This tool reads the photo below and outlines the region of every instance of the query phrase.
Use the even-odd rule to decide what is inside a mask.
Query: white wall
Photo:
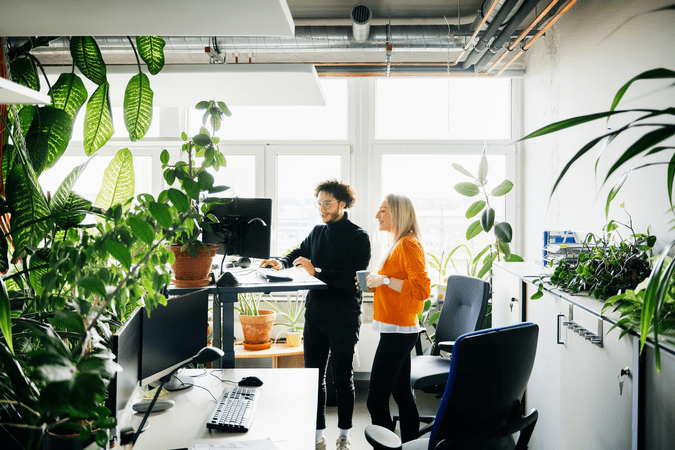
[[[641,72],[660,67],[675,70],[675,11],[648,12],[673,3],[668,0],[631,1],[627,0],[579,1],[527,53],[527,69],[523,84],[524,135],[550,123],[575,116],[609,110],[614,96],[621,86]],[[605,223],[604,210],[606,195],[613,182],[600,189],[606,171],[632,140],[616,139],[601,159],[598,178],[594,177],[594,165],[600,146],[574,165],[549,204],[549,196],[555,180],[566,163],[582,146],[605,131],[605,120],[599,120],[572,129],[525,142],[522,149],[521,198],[523,253],[529,261],[541,257],[541,238],[543,229],[563,229],[599,233]],[[662,247],[675,236],[669,230],[673,216],[667,214],[668,206],[665,165],[634,172],[614,202],[608,217],[625,223],[627,217],[619,206],[623,201],[631,215],[636,232],[646,232],[647,226],[658,238],[657,247]],[[618,108],[663,108],[674,105],[675,88],[655,89],[672,84],[671,80],[667,82],[639,82],[631,88]],[[611,119],[608,126],[615,128],[624,121]]]

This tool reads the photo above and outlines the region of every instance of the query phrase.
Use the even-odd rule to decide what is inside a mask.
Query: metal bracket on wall
[[[598,318],[597,333],[594,333],[573,321],[573,306],[571,303],[569,306],[569,320],[562,323],[567,327],[587,340],[588,340],[593,344],[603,347],[603,320]]]

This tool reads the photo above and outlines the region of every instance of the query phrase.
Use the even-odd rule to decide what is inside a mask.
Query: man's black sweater
[[[315,268],[320,268],[321,272],[313,275],[328,285],[326,290],[310,290],[307,298],[305,320],[320,324],[354,326],[360,325],[362,294],[355,286],[355,271],[367,269],[371,256],[371,250],[369,238],[366,232],[348,219],[347,212],[344,212],[343,218],[336,222],[317,225],[303,241],[301,245],[280,260],[285,267],[290,267],[295,259],[302,256],[309,259]]]

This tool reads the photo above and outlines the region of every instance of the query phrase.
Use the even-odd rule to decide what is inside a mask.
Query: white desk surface
[[[249,369],[217,369],[206,369],[206,375],[194,378],[195,386],[181,391],[173,391],[166,397],[175,400],[175,406],[165,411],[151,414],[148,419],[149,427],[138,438],[133,450],[165,450],[185,448],[194,449],[196,444],[210,444],[214,446],[240,441],[270,439],[279,450],[310,450],[315,448],[315,436],[318,372],[316,369],[268,369],[253,368]],[[259,387],[260,396],[251,429],[244,434],[206,429],[206,422],[216,403],[208,392],[196,386],[207,387],[218,400],[225,388],[231,389],[235,384],[223,382],[210,375],[212,371],[222,379],[237,381],[246,376],[255,375],[265,383]],[[131,416],[131,425],[135,430],[140,424],[143,415],[136,413]],[[185,376],[203,373],[202,369],[189,369],[180,373]]]

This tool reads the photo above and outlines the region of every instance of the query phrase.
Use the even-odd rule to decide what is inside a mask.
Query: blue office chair
[[[538,417],[538,413],[535,409],[525,415],[522,401],[535,359],[539,329],[537,324],[525,323],[501,328],[483,330],[460,336],[455,343],[445,390],[429,437],[419,439],[402,444],[398,436],[389,430],[375,425],[368,426],[365,431],[366,438],[375,450],[422,450],[485,450],[526,449]],[[513,435],[520,431],[517,442]]]
[[[455,340],[461,335],[481,329],[486,313],[490,290],[490,284],[480,278],[458,275],[453,275],[448,278],[445,297],[440,315],[437,323],[433,347],[431,355],[418,355],[412,357],[411,366],[411,388],[434,393],[442,393],[450,367],[450,358],[440,356],[440,351],[452,352]]]

